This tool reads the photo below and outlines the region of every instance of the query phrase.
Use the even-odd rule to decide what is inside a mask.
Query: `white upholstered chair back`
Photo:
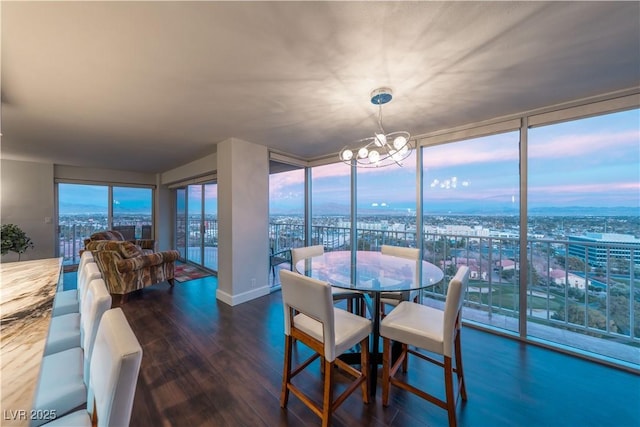
[[[296,263],[302,259],[304,259],[324,254],[324,247],[321,245],[313,245],[315,246],[310,246],[298,248],[291,248],[292,257],[293,269],[294,271]]]
[[[416,261],[415,271],[413,279],[415,284],[419,282],[420,267],[417,263],[420,259],[420,250],[416,248],[412,248],[387,245],[381,245],[381,253],[384,254]],[[388,292],[382,294],[383,303],[397,305],[403,298],[401,292]],[[411,301],[417,299],[418,291],[413,291],[409,292],[407,299]]]
[[[93,349],[98,328],[103,314],[111,308],[112,300],[103,278],[91,280],[88,286],[84,298],[82,302],[83,308],[81,319],[81,343],[84,350],[84,379],[87,386],[90,378],[90,366]]]
[[[91,251],[85,250],[80,257],[80,260],[78,265],[77,274],[77,281],[79,282],[84,280],[84,268],[86,264],[91,263],[95,263],[95,260]]]
[[[389,245],[381,245],[381,253],[384,254],[400,257],[413,260],[419,260],[420,256],[420,252],[419,249],[415,248],[402,247]]]
[[[125,316],[120,308],[115,308],[107,311],[103,314],[97,333],[91,360],[91,371],[87,403],[87,407],[91,416],[97,416],[98,426],[128,426],[130,421],[131,413],[142,356],[142,349]]]
[[[307,322],[311,319],[317,323],[316,327],[324,343],[324,356],[328,361],[332,361],[336,358],[334,311],[332,292],[329,284],[306,276],[281,269],[280,276],[285,318],[285,334],[290,336],[292,324],[291,308],[296,314],[298,320]]]
[[[79,311],[82,315],[84,306],[82,302],[84,298],[90,282],[96,279],[102,278],[102,274],[96,262],[90,262],[84,265],[82,277],[78,277],[77,286],[78,294],[78,298],[80,302]]]
[[[444,313],[443,329],[444,346],[443,351],[445,356],[452,357],[454,349],[454,341],[456,333],[456,322],[461,311],[464,299],[464,292],[468,284],[469,276],[469,268],[466,266],[460,266],[454,277],[449,282],[445,304]]]

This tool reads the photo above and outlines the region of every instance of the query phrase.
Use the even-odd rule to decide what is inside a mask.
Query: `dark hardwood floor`
[[[282,410],[279,405],[283,359],[283,309],[279,292],[233,307],[215,300],[216,278],[210,277],[177,284],[172,290],[168,284],[159,284],[132,295],[123,309],[143,348],[143,356],[130,426],[317,426],[320,420],[292,394],[287,410]],[[632,374],[570,356],[465,327],[462,332],[463,356],[469,401],[458,405],[458,418],[460,426],[595,426],[640,427],[640,377]],[[390,407],[382,408],[379,388],[375,401],[364,405],[358,392],[350,396],[334,415],[333,426],[447,426],[446,411],[401,390],[392,389]],[[441,370],[410,358],[409,373],[410,380],[443,394]],[[314,362],[307,374],[300,374],[298,384],[320,399],[322,389],[318,363]],[[297,356],[301,359],[309,352],[299,343]],[[75,273],[65,274],[65,285],[72,280]]]

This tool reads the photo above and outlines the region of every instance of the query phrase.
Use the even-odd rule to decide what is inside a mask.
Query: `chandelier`
[[[394,164],[402,166],[402,161],[406,159],[411,153],[410,135],[409,132],[401,131],[386,133],[382,125],[382,105],[391,101],[392,97],[392,91],[388,88],[378,88],[371,92],[371,103],[378,106],[378,131],[373,136],[356,141],[359,148],[354,149],[346,147],[341,150],[339,156],[340,160],[349,165],[354,164],[359,167],[369,168],[389,166]]]

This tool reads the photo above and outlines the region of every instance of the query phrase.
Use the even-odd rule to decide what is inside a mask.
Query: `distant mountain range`
[[[529,209],[529,215],[534,216],[640,216],[640,208],[619,206],[605,207],[592,207],[571,206],[567,207],[535,207]],[[426,205],[423,214],[430,215],[518,215],[519,207],[508,206],[502,207],[464,203],[456,205]],[[372,207],[371,206],[358,207],[358,214],[367,215],[415,215],[415,206],[402,206]],[[328,204],[321,206],[314,206],[313,215],[349,215],[349,210],[348,206],[337,204]],[[299,215],[302,213],[297,209],[272,210],[271,215]]]

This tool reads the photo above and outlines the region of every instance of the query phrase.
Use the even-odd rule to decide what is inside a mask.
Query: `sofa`
[[[179,257],[179,252],[175,250],[156,252],[146,254],[136,245],[130,241],[108,240],[92,240],[86,243],[85,249],[91,251],[110,293],[115,301],[119,299],[120,304],[124,304],[131,292],[159,283],[166,281],[172,286],[174,285],[175,262]]]
[[[85,248],[90,241],[101,241],[105,240],[116,241],[128,241],[136,245],[141,249],[144,254],[150,254],[155,252],[155,240],[151,239],[126,239],[120,231],[114,230],[107,230],[94,233],[88,238],[84,240]]]

